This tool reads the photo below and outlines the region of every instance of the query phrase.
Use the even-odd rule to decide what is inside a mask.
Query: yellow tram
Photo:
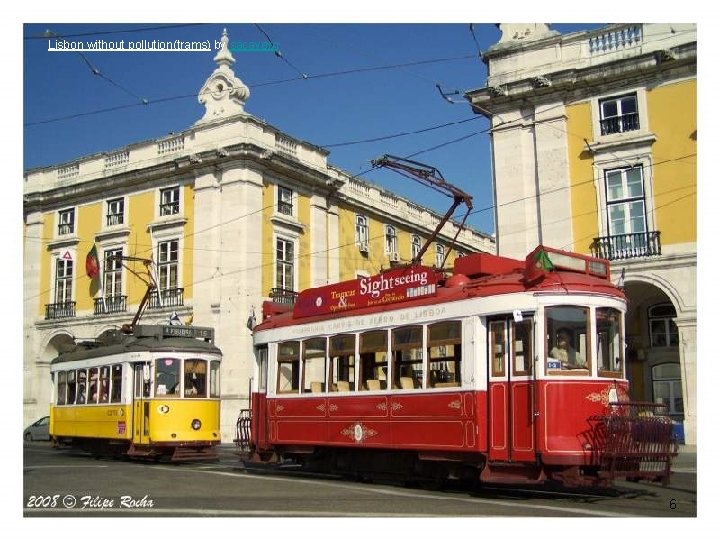
[[[97,455],[121,455],[158,459],[166,457],[174,461],[216,458],[215,447],[220,441],[220,374],[221,350],[214,345],[214,332],[213,328],[172,325],[133,325],[129,333],[118,330],[105,331],[96,341],[77,343],[72,350],[63,353],[51,361],[52,398],[50,412],[50,432],[55,444],[76,446]]]

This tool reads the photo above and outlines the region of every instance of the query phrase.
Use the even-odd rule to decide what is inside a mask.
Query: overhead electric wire
[[[99,31],[71,34],[66,34],[57,37],[69,38],[82,37],[97,35],[103,35],[123,33],[130,33],[151,31],[171,29],[196,26],[206,26],[210,23],[188,23],[184,24],[162,25],[151,27],[144,27],[128,29],[123,29],[103,31]],[[50,36],[44,35],[38,36],[24,36],[23,40],[46,40]]]

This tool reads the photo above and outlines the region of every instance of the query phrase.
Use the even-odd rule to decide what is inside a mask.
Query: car
[[[49,416],[44,416],[26,428],[23,433],[23,437],[25,441],[29,441],[50,440],[49,427]]]

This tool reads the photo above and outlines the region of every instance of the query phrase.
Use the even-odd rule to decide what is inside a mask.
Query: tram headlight
[[[193,419],[191,423],[191,426],[193,430],[198,430],[201,428],[202,424],[200,420],[198,419]]]

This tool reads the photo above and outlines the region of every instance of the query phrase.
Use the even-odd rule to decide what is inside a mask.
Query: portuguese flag
[[[94,244],[92,248],[86,258],[85,266],[86,270],[86,274],[92,279],[96,278],[99,274],[99,263],[96,246]]]

